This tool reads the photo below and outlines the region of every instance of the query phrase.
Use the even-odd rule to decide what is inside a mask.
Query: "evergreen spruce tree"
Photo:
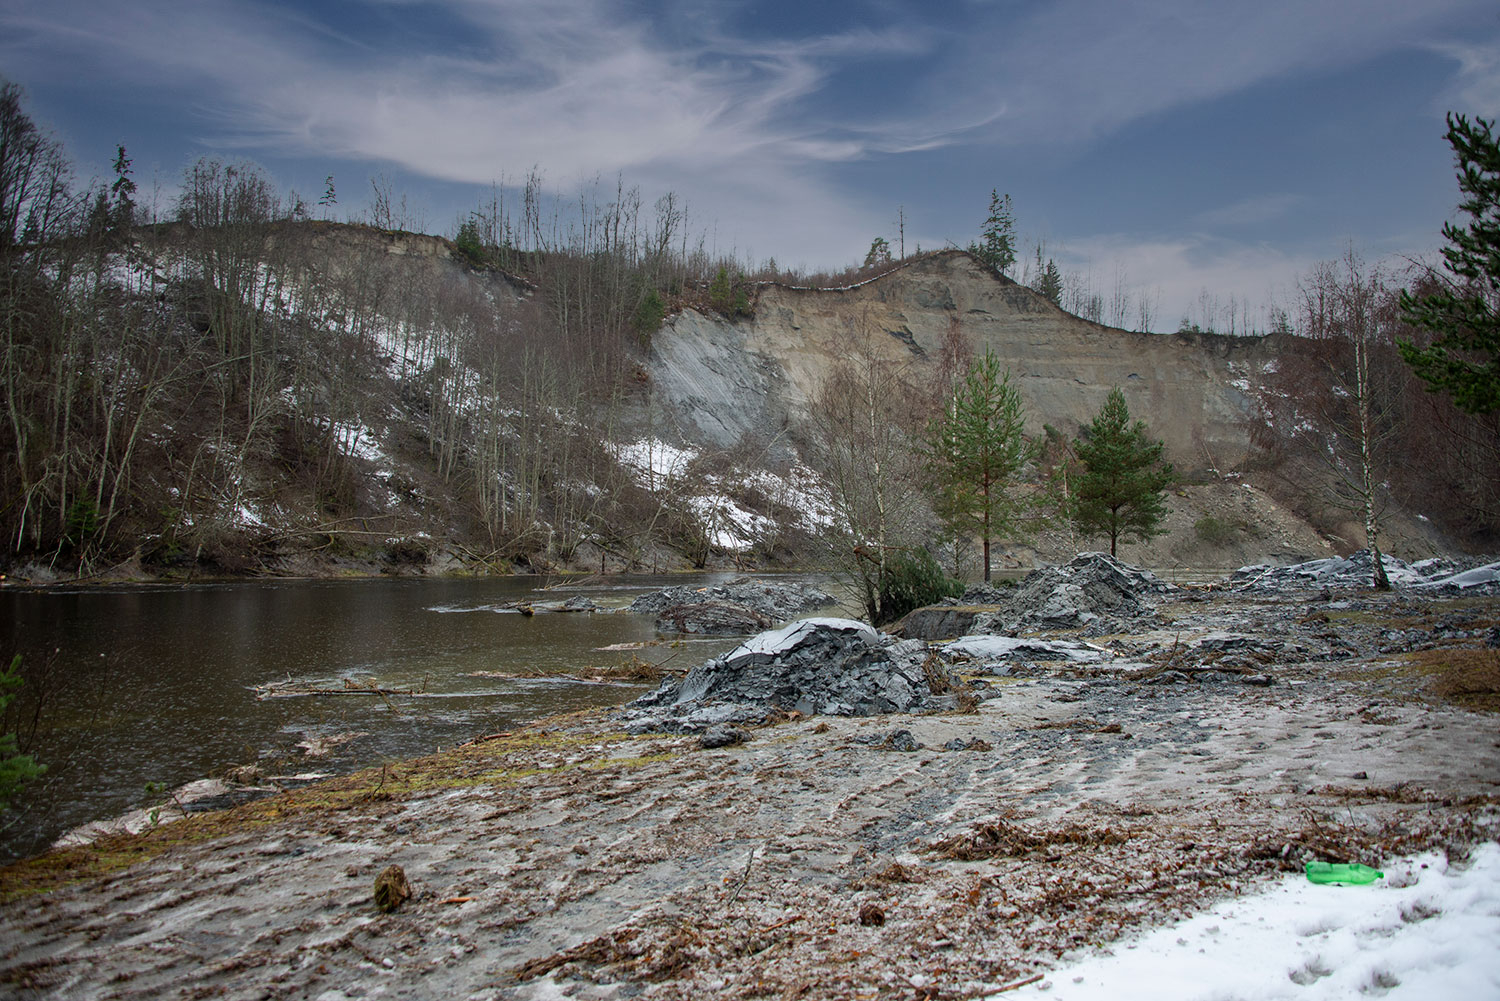
[[[1062,278],[1059,270],[1054,260],[1049,258],[1044,268],[1039,268],[1037,276],[1032,283],[1032,289],[1056,305],[1060,305],[1063,288]]]
[[[135,222],[135,208],[134,197],[137,187],[131,176],[132,164],[123,145],[118,145],[117,150],[117,157],[112,166],[116,178],[110,189],[113,202],[111,213],[111,227],[114,232],[128,234]]]
[[[1172,465],[1162,462],[1163,442],[1149,438],[1144,421],[1132,422],[1122,391],[1116,386],[1084,435],[1075,441],[1073,450],[1085,469],[1072,486],[1072,521],[1083,535],[1108,535],[1111,556],[1117,555],[1118,540],[1134,538],[1142,542],[1160,533],[1159,525],[1166,512],[1164,490],[1176,479]]]
[[[1495,121],[1449,114],[1447,138],[1459,162],[1458,187],[1465,196],[1459,207],[1472,218],[1465,229],[1445,222],[1442,232],[1449,244],[1442,252],[1452,278],[1444,290],[1418,299],[1403,291],[1399,301],[1407,322],[1435,333],[1438,339],[1424,349],[1403,341],[1400,353],[1431,391],[1448,393],[1457,407],[1473,415],[1500,411],[1500,145],[1493,130]]]
[[[1017,491],[1015,480],[1022,467],[1035,456],[1035,446],[1025,438],[1021,397],[996,357],[987,349],[982,358],[973,360],[943,415],[930,425],[928,439],[929,471],[933,478],[936,513],[952,531],[980,534],[983,548],[984,581],[991,580],[990,556],[992,539],[1023,527],[1034,506],[1031,497]]]
[[[981,231],[982,241],[970,245],[969,252],[998,273],[1007,275],[1015,261],[1014,222],[1010,195],[1000,196],[997,190],[992,190],[989,214]]]

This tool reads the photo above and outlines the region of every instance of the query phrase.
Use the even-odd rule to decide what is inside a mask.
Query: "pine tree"
[[[1449,114],[1447,140],[1457,156],[1459,188],[1466,197],[1459,207],[1472,218],[1466,229],[1445,222],[1442,232],[1449,245],[1442,250],[1451,279],[1444,290],[1418,299],[1403,291],[1399,301],[1407,322],[1435,333],[1438,339],[1424,349],[1405,341],[1399,346],[1403,357],[1432,392],[1448,392],[1456,406],[1472,415],[1500,411],[1500,145],[1493,131],[1495,121]]]
[[[1044,268],[1039,268],[1037,276],[1033,282],[1032,289],[1056,305],[1060,305],[1060,301],[1063,290],[1063,285],[1060,272],[1054,260],[1049,258]]]
[[[869,267],[892,263],[892,257],[889,242],[882,237],[875,237],[864,261],[864,267]]]
[[[1085,470],[1072,485],[1072,521],[1083,535],[1108,535],[1111,556],[1117,555],[1118,540],[1133,538],[1143,542],[1160,533],[1159,526],[1166,512],[1164,491],[1176,478],[1172,466],[1162,461],[1164,442],[1149,438],[1144,421],[1132,423],[1122,391],[1116,386],[1084,435],[1074,442],[1074,451]]]
[[[1017,491],[1016,476],[1037,451],[1025,436],[1021,396],[995,356],[987,349],[983,357],[972,361],[944,414],[930,425],[928,436],[928,467],[933,479],[936,513],[953,532],[979,533],[983,548],[984,581],[991,580],[990,554],[992,538],[1023,528],[1034,507],[1030,496]]]
[[[1014,223],[1010,195],[999,196],[997,189],[992,191],[989,213],[981,233],[982,241],[970,245],[969,252],[998,273],[1007,275],[1015,261]]]
[[[131,176],[132,161],[128,157],[124,146],[120,144],[117,148],[117,157],[112,166],[116,178],[110,188],[111,196],[114,202],[111,213],[111,226],[114,231],[126,233],[133,227],[135,219],[135,204],[133,198],[137,187]]]

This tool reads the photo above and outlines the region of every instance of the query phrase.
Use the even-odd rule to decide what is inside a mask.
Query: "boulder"
[[[887,629],[892,636],[930,641],[950,639],[966,635],[985,632],[995,617],[996,607],[987,608],[961,605],[938,604],[915,609]]]
[[[704,749],[712,749],[736,745],[744,743],[749,739],[749,734],[740,728],[724,725],[717,725],[708,728],[700,735],[699,746]]]

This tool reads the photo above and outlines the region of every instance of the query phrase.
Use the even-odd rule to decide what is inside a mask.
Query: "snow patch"
[[[758,655],[773,657],[795,649],[803,642],[814,635],[821,628],[857,633],[869,643],[879,645],[880,635],[869,625],[861,621],[835,617],[813,617],[795,621],[777,629],[757,634],[722,658],[728,663],[745,656]]]
[[[994,1001],[1041,997],[1054,1001],[1186,1001],[1204,999],[1330,1001],[1370,996],[1393,1001],[1500,997],[1500,965],[1493,944],[1500,941],[1500,845],[1480,845],[1467,865],[1452,864],[1434,853],[1381,866],[1387,878],[1364,888],[1315,885],[1302,875],[1290,876],[1263,893],[1228,901],[1200,915],[1115,947],[1114,954],[1095,957],[1052,972],[1044,982],[989,997]]]
[[[656,438],[645,438],[630,443],[610,446],[617,460],[634,474],[638,483],[648,489],[659,487],[682,476],[689,464],[698,457],[698,452],[690,448],[679,448]]]
[[[251,527],[265,528],[267,524],[259,513],[246,503],[241,502],[236,511],[236,519],[239,524]]]
[[[725,494],[690,497],[686,503],[703,526],[712,545],[723,550],[739,552],[752,548],[756,541],[775,529],[775,523],[770,519],[747,510]]]

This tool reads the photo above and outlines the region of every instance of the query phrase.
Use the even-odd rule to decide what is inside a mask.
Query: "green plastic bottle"
[[[1335,863],[1308,861],[1305,867],[1307,877],[1312,883],[1338,885],[1362,885],[1371,883],[1384,877],[1382,872],[1359,863]]]

